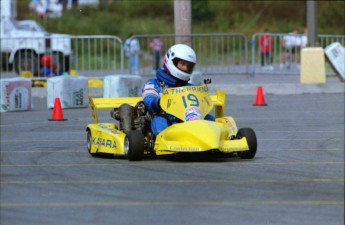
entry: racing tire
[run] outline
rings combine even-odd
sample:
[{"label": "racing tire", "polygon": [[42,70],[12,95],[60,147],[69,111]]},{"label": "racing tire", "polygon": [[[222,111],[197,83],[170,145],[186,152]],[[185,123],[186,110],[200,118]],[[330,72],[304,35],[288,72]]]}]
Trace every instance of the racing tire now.
[{"label": "racing tire", "polygon": [[124,148],[125,154],[128,160],[131,161],[140,161],[143,159],[144,153],[144,136],[140,130],[130,130],[126,135],[124,143]]},{"label": "racing tire", "polygon": [[88,130],[87,133],[87,147],[88,151],[91,156],[95,156],[97,154],[95,153],[91,153],[92,141],[92,135],[90,130]]},{"label": "racing tire", "polygon": [[249,151],[237,152],[238,156],[242,159],[251,159],[255,157],[257,150],[257,138],[255,132],[250,128],[240,128],[236,136],[237,139],[240,139],[244,137],[247,139],[247,143],[249,147]]}]

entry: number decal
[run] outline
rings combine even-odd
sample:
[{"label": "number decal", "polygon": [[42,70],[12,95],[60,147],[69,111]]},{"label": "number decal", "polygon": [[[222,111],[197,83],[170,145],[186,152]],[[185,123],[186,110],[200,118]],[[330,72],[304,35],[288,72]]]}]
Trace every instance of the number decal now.
[{"label": "number decal", "polygon": [[[199,101],[197,97],[198,96],[196,96],[193,94],[188,94],[187,97],[187,101],[185,96],[182,96],[182,100],[185,108],[190,107],[188,106],[193,106],[198,107],[199,105]],[[188,105],[187,103],[188,100]]]}]

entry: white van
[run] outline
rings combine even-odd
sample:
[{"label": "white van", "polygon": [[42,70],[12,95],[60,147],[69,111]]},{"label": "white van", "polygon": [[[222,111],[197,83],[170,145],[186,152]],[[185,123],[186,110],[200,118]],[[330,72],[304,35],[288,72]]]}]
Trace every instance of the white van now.
[{"label": "white van", "polygon": [[15,14],[13,0],[1,0],[1,23],[0,27],[1,51],[2,70],[8,70],[13,68],[18,75],[23,71],[30,71],[35,76],[39,76],[42,66],[40,62],[41,57],[47,54],[51,55],[52,60],[58,73],[69,71],[71,65],[72,53],[71,39],[70,35],[50,33],[46,31],[35,21],[31,20],[17,21],[11,15]]}]

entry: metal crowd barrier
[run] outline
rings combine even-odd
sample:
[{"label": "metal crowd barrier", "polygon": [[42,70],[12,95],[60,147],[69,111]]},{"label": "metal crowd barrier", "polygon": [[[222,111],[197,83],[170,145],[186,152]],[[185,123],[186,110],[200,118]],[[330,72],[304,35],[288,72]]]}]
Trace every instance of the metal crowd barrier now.
[{"label": "metal crowd barrier", "polygon": [[[253,77],[258,74],[300,74],[300,66],[301,52],[302,48],[299,46],[293,46],[288,50],[284,49],[284,46],[282,45],[284,36],[289,35],[285,33],[278,34],[268,33],[272,40],[269,60],[261,55],[259,44],[260,37],[268,34],[263,33],[257,33],[252,36],[251,43],[251,64],[250,73]],[[345,46],[345,35],[317,35],[317,42],[318,46],[324,48],[333,43],[338,42]],[[326,71],[327,75],[334,75],[334,72],[328,62],[326,60]],[[296,34],[295,36],[298,38],[302,38],[303,34]],[[283,63],[283,55],[285,55],[286,59]],[[292,52],[295,52],[295,57],[292,57]]]},{"label": "metal crowd barrier", "polygon": [[[23,71],[31,71],[34,76],[46,78],[49,75],[42,68],[41,62],[43,53],[47,53],[51,59],[51,69],[58,70],[59,75],[76,71],[81,75],[91,77],[103,77],[107,75],[114,74],[129,74],[128,61],[128,57],[125,56],[124,45],[125,41],[116,36],[68,36],[58,37],[49,36],[37,38],[33,37],[27,38],[1,38],[1,48],[2,52],[1,57],[1,77],[18,75]],[[254,34],[251,39],[247,39],[245,35],[240,33],[222,33],[218,34],[203,34],[181,35],[168,34],[136,35],[135,37],[139,40],[140,46],[140,53],[139,55],[140,67],[138,74],[143,75],[154,75],[153,64],[153,52],[150,46],[151,41],[158,36],[162,38],[164,45],[161,51],[161,59],[160,66],[162,66],[164,55],[168,48],[178,42],[191,44],[197,55],[197,64],[195,70],[207,74],[244,74],[253,76],[261,73],[270,74],[299,74],[299,64],[301,49],[295,45],[296,58],[289,61],[289,66],[282,64],[282,57],[283,53],[287,54],[284,50],[282,44],[282,39],[287,34],[269,34],[272,38],[271,65],[268,67],[261,66],[261,57],[260,50],[258,45],[260,36],[265,35],[261,33]],[[320,47],[325,47],[334,42],[338,42],[345,46],[345,35],[318,35],[317,41]],[[19,51],[13,51],[14,46],[21,46],[28,46],[23,50]],[[333,74],[331,67],[327,64],[326,68],[327,74]],[[39,54],[29,49],[39,49]],[[68,49],[72,50],[68,54]],[[13,42],[18,43],[14,45]]]},{"label": "metal crowd barrier", "polygon": [[15,38],[1,38],[1,71],[2,77],[10,76],[14,74],[20,75],[24,72],[28,77],[28,71],[32,77],[46,78],[53,75],[61,75],[75,71],[81,75],[94,77],[97,76],[102,76],[110,74],[120,73],[123,71],[124,59],[124,52],[121,39],[115,36],[70,36],[68,35],[63,37],[57,36]]},{"label": "metal crowd barrier", "polygon": [[113,36],[73,36],[72,39],[74,66],[73,68],[80,74],[86,76],[97,77],[101,77],[106,75],[122,73],[124,69],[124,50],[122,41],[119,37]]},{"label": "metal crowd barrier", "polygon": [[[248,41],[244,34],[231,33],[233,34],[203,34],[181,35],[166,35],[161,34],[151,35],[138,35],[134,36],[139,40],[140,46],[140,67],[139,74],[145,75],[150,74],[154,74],[153,65],[153,52],[149,45],[155,37],[161,37],[163,41],[164,45],[161,51],[161,67],[163,63],[164,56],[169,47],[177,43],[176,39],[183,40],[178,43],[186,43],[191,44],[197,55],[197,63],[194,70],[199,71],[205,74],[248,74]],[[128,59],[125,64],[128,68]]]}]

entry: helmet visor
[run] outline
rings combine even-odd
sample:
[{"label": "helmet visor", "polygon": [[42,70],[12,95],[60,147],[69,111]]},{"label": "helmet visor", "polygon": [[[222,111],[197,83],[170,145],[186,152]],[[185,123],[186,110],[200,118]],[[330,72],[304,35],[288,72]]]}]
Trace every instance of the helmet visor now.
[{"label": "helmet visor", "polygon": [[177,58],[176,58],[172,60],[174,61],[173,62],[176,67],[177,68],[182,71],[186,73],[191,74],[193,71],[195,65],[196,64],[185,60],[184,60]]}]

